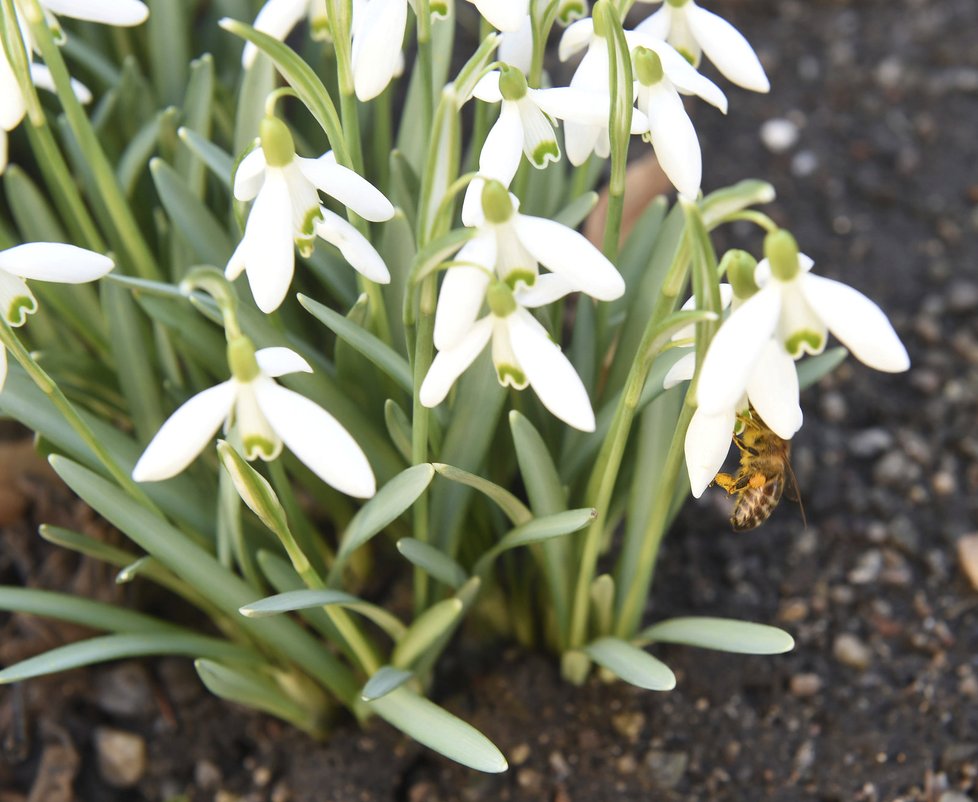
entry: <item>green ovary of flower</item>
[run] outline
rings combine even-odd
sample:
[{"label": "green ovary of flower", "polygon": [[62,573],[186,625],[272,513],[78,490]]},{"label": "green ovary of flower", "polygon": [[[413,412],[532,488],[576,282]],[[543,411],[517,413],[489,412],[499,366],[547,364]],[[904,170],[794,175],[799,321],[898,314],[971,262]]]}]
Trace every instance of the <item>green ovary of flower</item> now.
[{"label": "green ovary of flower", "polygon": [[262,148],[268,167],[283,167],[289,164],[294,160],[295,154],[294,142],[288,127],[276,117],[268,116],[261,121],[259,133]]},{"label": "green ovary of flower", "polygon": [[522,71],[514,67],[507,65],[503,65],[500,69],[499,87],[503,100],[510,101],[517,101],[526,96],[528,89],[527,81]]},{"label": "green ovary of flower", "polygon": [[485,218],[489,223],[500,224],[509,220],[513,213],[513,207],[508,191],[500,182],[493,180],[487,180],[483,189],[481,199]]},{"label": "green ovary of flower", "polygon": [[508,284],[503,282],[496,282],[488,289],[486,299],[489,307],[493,315],[500,318],[506,318],[516,310],[517,304],[512,290]]},{"label": "green ovary of flower", "polygon": [[789,232],[783,229],[779,229],[765,236],[764,249],[765,255],[769,262],[772,275],[779,280],[785,282],[793,280],[798,274],[800,269],[798,257],[799,252],[796,240]]},{"label": "green ovary of flower", "polygon": [[645,86],[651,86],[660,82],[664,76],[664,70],[660,58],[656,52],[644,47],[637,47],[634,52],[635,73],[639,81]]},{"label": "green ovary of flower", "polygon": [[725,254],[721,262],[720,269],[721,273],[725,272],[733,289],[734,295],[738,298],[744,300],[755,294],[759,289],[754,278],[757,261],[754,257],[745,251],[737,249],[732,249]]}]

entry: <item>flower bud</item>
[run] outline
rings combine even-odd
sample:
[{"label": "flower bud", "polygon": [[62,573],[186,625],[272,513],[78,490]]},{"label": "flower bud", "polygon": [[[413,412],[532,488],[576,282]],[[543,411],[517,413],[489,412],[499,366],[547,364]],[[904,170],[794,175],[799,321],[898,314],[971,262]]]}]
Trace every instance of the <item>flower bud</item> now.
[{"label": "flower bud", "polygon": [[283,167],[292,162],[295,156],[294,142],[287,126],[278,118],[271,116],[265,116],[260,125],[259,134],[262,148],[268,167]]},{"label": "flower bud", "polygon": [[754,279],[757,261],[753,256],[745,251],[733,248],[725,253],[720,264],[720,271],[725,273],[733,289],[734,295],[741,300],[745,300],[755,294],[759,289]]},{"label": "flower bud", "polygon": [[782,228],[768,234],[765,239],[764,246],[765,255],[769,262],[772,276],[781,281],[786,282],[793,280],[799,272],[798,246],[792,234]]},{"label": "flower bud", "polygon": [[261,373],[256,359],[254,346],[251,340],[243,335],[232,339],[228,342],[227,351],[228,362],[232,376],[238,381],[244,383],[253,381]]},{"label": "flower bud", "polygon": [[501,65],[500,72],[499,87],[503,100],[512,101],[517,101],[523,98],[527,93],[528,87],[526,79],[522,71],[509,65]]},{"label": "flower bud", "polygon": [[643,47],[637,47],[632,54],[635,67],[635,75],[642,85],[651,86],[660,82],[665,75],[659,55],[650,49]]},{"label": "flower bud", "polygon": [[502,282],[496,282],[488,288],[487,297],[487,303],[493,315],[500,318],[506,318],[516,310],[517,304],[512,291],[506,283]]},{"label": "flower bud", "polygon": [[513,213],[513,205],[508,190],[497,180],[486,180],[482,193],[482,203],[485,219],[491,224],[500,224],[509,220]]}]

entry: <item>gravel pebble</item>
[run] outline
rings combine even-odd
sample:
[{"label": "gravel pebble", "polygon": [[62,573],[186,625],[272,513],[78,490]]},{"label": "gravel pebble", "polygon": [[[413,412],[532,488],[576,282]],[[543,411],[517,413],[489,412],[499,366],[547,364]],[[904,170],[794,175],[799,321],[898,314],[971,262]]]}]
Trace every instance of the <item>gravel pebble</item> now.
[{"label": "gravel pebble", "polygon": [[108,784],[116,788],[130,788],[137,784],[146,771],[146,744],[144,739],[136,733],[105,727],[101,727],[95,730],[95,743],[99,773]]},{"label": "gravel pebble", "polygon": [[821,677],[814,673],[803,673],[791,676],[789,687],[791,694],[799,698],[809,698],[816,695],[822,688],[823,683]]},{"label": "gravel pebble", "polygon": [[764,122],[760,129],[760,136],[763,143],[772,153],[782,153],[788,151],[797,143],[799,136],[798,126],[790,120],[785,118],[774,118]]},{"label": "gravel pebble", "polygon": [[833,654],[839,662],[856,669],[863,670],[869,666],[872,660],[872,651],[861,639],[850,633],[844,633],[837,636],[833,644]]},{"label": "gravel pebble", "polygon": [[144,665],[133,662],[126,662],[113,667],[105,672],[97,675],[95,690],[95,700],[100,709],[113,715],[125,717],[135,717],[151,713],[154,707],[150,678]]}]

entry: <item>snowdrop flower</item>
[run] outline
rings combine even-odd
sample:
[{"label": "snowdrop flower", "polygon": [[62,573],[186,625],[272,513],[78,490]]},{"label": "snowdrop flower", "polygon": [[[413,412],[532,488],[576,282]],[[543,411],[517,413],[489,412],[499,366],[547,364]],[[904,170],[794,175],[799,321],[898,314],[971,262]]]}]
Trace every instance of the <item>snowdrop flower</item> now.
[{"label": "snowdrop flower", "polygon": [[[700,7],[692,0],[666,0],[661,9],[637,26],[636,31],[649,34],[657,39],[666,41],[682,53],[689,56],[694,66],[699,66],[701,54],[705,53],[723,75],[732,82],[748,90],[764,93],[769,91],[770,85],[764,70],[752,47],[737,29],[719,16]],[[645,0],[657,3],[662,0]]]},{"label": "snowdrop flower", "polygon": [[529,10],[530,0],[468,0],[476,6],[482,16],[499,31],[508,32],[517,31],[523,23],[524,19],[529,17]]},{"label": "snowdrop flower", "polygon": [[316,159],[296,157],[292,137],[284,123],[273,117],[265,117],[260,128],[260,146],[247,155],[239,165],[234,184],[234,196],[241,201],[254,200],[242,240],[231,257],[224,273],[230,281],[245,271],[257,305],[263,312],[270,313],[279,307],[286,296],[294,271],[294,243],[304,253],[310,253],[317,236],[336,246],[355,269],[372,281],[386,284],[391,278],[382,259],[367,239],[350,223],[321,205],[317,191],[324,191],[369,221],[382,221],[392,218],[394,209],[385,196],[357,173],[338,164],[331,151]]},{"label": "snowdrop flower", "polygon": [[192,397],[174,412],[150,443],[133,469],[133,479],[140,482],[166,480],[184,470],[213,438],[222,422],[226,429],[236,424],[241,437],[246,459],[274,460],[281,452],[283,444],[321,479],[338,490],[354,497],[367,498],[375,493],[375,479],[365,455],[349,433],[328,413],[309,399],[278,384],[274,379],[292,372],[313,372],[306,360],[288,348],[276,347],[255,351],[248,338],[238,337],[229,341],[228,350],[231,378]]},{"label": "snowdrop flower", "polygon": [[[572,366],[527,309],[545,305],[577,289],[601,300],[612,300],[624,294],[624,283],[614,266],[579,233],[552,221],[519,214],[515,207],[516,201],[499,182],[488,181],[482,195],[483,217],[478,234],[461,249],[455,259],[457,266],[449,268],[442,285],[435,319],[434,342],[439,351],[419,391],[423,405],[437,406],[457,379],[492,338],[494,363],[500,383],[522,389],[530,384],[550,412],[574,427],[591,432],[595,421],[587,393]],[[484,301],[488,302],[490,314],[477,320]],[[540,276],[538,262],[554,271]]]},{"label": "snowdrop flower", "polygon": [[[140,0],[85,0],[38,0],[39,4],[44,12],[49,26],[60,32],[56,15],[61,15],[80,20],[123,27],[130,27],[140,25],[148,18],[149,8]],[[23,1],[15,0],[15,6]]]},{"label": "snowdrop flower", "polygon": [[352,29],[352,66],[354,77],[354,87],[357,98],[362,101],[370,100],[382,93],[402,67],[401,50],[407,19],[407,0],[363,0],[355,5]]},{"label": "snowdrop flower", "polygon": [[[252,23],[254,28],[283,42],[304,16],[308,18],[313,39],[326,39],[329,32],[326,0],[267,0]],[[242,55],[242,66],[248,68],[253,64],[259,51],[255,45],[248,41],[245,45]]]},{"label": "snowdrop flower", "polygon": [[[112,260],[105,256],[68,244],[39,242],[24,244],[0,251],[0,313],[7,324],[12,327],[22,326],[26,322],[27,316],[37,311],[37,302],[24,279],[76,284],[95,280],[107,274],[114,266]],[[3,386],[7,373],[6,351],[0,346],[0,391]]]},{"label": "snowdrop flower", "polygon": [[697,136],[691,120],[685,110],[679,92],[694,93],[726,113],[727,105],[726,97],[718,87],[699,73],[676,51],[667,44],[640,37],[630,37],[630,43],[636,40],[646,42],[634,50],[635,75],[638,80],[637,104],[648,120],[648,128],[642,137],[651,142],[661,169],[681,194],[693,200],[699,193],[702,174],[702,158]]},{"label": "snowdrop flower", "polygon": [[499,61],[516,68],[525,74],[530,73],[532,66],[533,38],[531,15],[527,13],[516,30],[502,32],[497,54]]},{"label": "snowdrop flower", "polygon": [[901,372],[910,368],[907,352],[882,310],[875,303],[856,290],[840,282],[811,274],[812,260],[799,252],[793,237],[781,229],[766,236],[765,244],[766,259],[757,265],[754,278],[760,289],[737,307],[716,333],[703,360],[697,386],[697,405],[706,415],[720,415],[738,407],[745,392],[764,421],[780,436],[793,434],[792,425],[800,426],[800,412],[797,408],[798,383],[793,361],[805,353],[818,354],[825,348],[828,331],[834,334],[856,358],[871,367],[888,372]]}]

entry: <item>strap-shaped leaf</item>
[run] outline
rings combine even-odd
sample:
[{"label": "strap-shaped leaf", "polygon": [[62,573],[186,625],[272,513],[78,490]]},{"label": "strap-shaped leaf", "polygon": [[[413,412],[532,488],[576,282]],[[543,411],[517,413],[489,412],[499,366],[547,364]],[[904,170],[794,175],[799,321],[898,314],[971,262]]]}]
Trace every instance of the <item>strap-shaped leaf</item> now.
[{"label": "strap-shaped leaf", "polygon": [[192,657],[204,656],[219,659],[259,662],[262,658],[256,653],[226,641],[190,633],[178,632],[152,632],[148,633],[127,633],[102,636],[69,644],[19,662],[0,671],[0,683],[10,683],[67,670],[122,658],[165,655],[180,655]]},{"label": "strap-shaped leaf", "polygon": [[404,635],[406,628],[398,618],[383,608],[365,601],[346,592],[329,589],[299,589],[291,591],[287,591],[250,603],[239,608],[240,613],[249,618],[261,618],[293,611],[302,611],[334,605],[352,610],[372,621],[384,630],[392,639],[397,640]]},{"label": "strap-shaped leaf", "polygon": [[455,589],[459,588],[467,581],[468,577],[464,569],[451,557],[439,549],[431,545],[412,538],[401,538],[397,543],[398,551],[409,561],[422,569],[439,581]]},{"label": "strap-shaped leaf", "polygon": [[361,697],[364,701],[374,701],[394,691],[413,677],[412,672],[386,665],[377,670],[370,678],[362,690]]},{"label": "strap-shaped leaf", "polygon": [[526,488],[531,507],[536,515],[546,515],[566,510],[566,495],[556,466],[542,437],[530,421],[518,411],[514,410],[509,413],[509,422],[520,471],[520,475]]},{"label": "strap-shaped leaf", "polygon": [[120,632],[175,631],[175,625],[125,608],[69,594],[33,588],[0,587],[0,610],[44,616],[92,628]]},{"label": "strap-shaped leaf", "polygon": [[806,358],[797,364],[798,379],[800,389],[804,389],[814,384],[841,364],[848,355],[848,350],[844,347],[838,347],[827,350],[816,356]]},{"label": "strap-shaped leaf", "polygon": [[506,759],[494,744],[480,732],[473,727],[437,705],[402,686],[368,704],[380,717],[420,743],[461,764],[477,770],[489,773],[500,773],[506,771],[508,767]]},{"label": "strap-shaped leaf", "polygon": [[464,610],[463,601],[457,598],[450,598],[437,603],[428,609],[415,620],[397,643],[390,661],[395,667],[404,668],[409,666],[446,633],[450,631]]},{"label": "strap-shaped leaf", "polygon": [[492,548],[479,558],[473,573],[480,575],[487,570],[492,561],[501,553],[507,550],[563,536],[581,530],[594,520],[597,514],[595,508],[583,508],[563,512],[537,518],[510,531]]},{"label": "strap-shaped leaf", "polygon": [[190,128],[180,127],[177,132],[180,139],[187,147],[212,173],[227,189],[231,190],[231,176],[234,164],[234,160],[231,155]]},{"label": "strap-shaped leaf", "polygon": [[456,467],[442,463],[434,463],[433,468],[443,477],[457,483],[471,487],[484,494],[499,506],[513,524],[519,525],[532,519],[532,513],[522,502],[506,489],[486,479]]},{"label": "strap-shaped leaf", "polygon": [[606,637],[596,640],[584,647],[584,651],[591,659],[625,681],[642,688],[661,691],[672,690],[676,684],[675,676],[669,667],[637,646],[617,638]]},{"label": "strap-shaped leaf", "polygon": [[652,625],[641,632],[635,640],[640,643],[668,642],[727,652],[746,654],[780,654],[790,651],[794,646],[794,639],[786,632],[774,626],[718,617],[677,617]]}]

